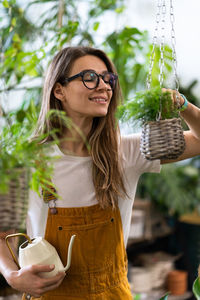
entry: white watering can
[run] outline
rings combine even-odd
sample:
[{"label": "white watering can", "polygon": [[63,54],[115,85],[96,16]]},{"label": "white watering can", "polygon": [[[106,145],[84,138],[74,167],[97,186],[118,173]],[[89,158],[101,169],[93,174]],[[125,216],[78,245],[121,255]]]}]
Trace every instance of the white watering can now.
[{"label": "white watering can", "polygon": [[[53,246],[47,241],[41,237],[37,237],[34,239],[30,239],[30,237],[23,233],[18,233],[14,234],[6,235],[6,242],[8,247],[15,262],[20,269],[29,265],[55,265],[55,268],[50,272],[41,272],[41,276],[46,278],[54,276],[59,272],[66,272],[69,268],[71,264],[71,260],[72,248],[76,235],[72,235],[69,244],[68,248],[67,265],[64,267],[58,254],[54,246]],[[27,241],[20,245],[19,250],[19,264],[7,239],[17,236],[22,236],[26,237]]]}]

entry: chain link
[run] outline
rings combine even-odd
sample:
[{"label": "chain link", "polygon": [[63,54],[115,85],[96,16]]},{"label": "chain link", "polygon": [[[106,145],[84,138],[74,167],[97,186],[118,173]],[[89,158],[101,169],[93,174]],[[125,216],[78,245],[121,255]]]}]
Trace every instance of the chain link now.
[{"label": "chain link", "polygon": [[[167,12],[165,0],[157,0],[157,4],[156,23],[154,31],[153,39],[152,44],[153,45],[152,50],[150,57],[149,70],[146,83],[147,85],[147,89],[150,89],[152,81],[152,72],[154,64],[155,58],[155,52],[156,46],[158,43],[158,39],[159,31],[160,29],[160,41],[159,45],[160,50],[159,67],[159,73],[158,78],[160,86],[162,89],[164,78],[164,66],[165,66],[164,62],[165,40],[165,30],[166,12]],[[173,0],[170,0],[170,13],[171,33],[172,55],[173,64],[173,68],[175,84],[175,88],[178,93],[179,85],[179,84],[177,72],[177,59],[175,45],[176,45],[175,32],[174,25],[175,21],[174,14]]]},{"label": "chain link", "polygon": [[159,23],[160,25],[161,15],[161,1],[163,0],[157,0],[157,8],[156,19],[156,23],[154,31],[153,40],[152,45],[153,45],[151,54],[150,55],[150,61],[149,72],[147,76],[147,89],[150,89],[152,80],[152,71],[154,63],[155,57],[155,48],[157,44],[158,37]]},{"label": "chain link", "polygon": [[164,56],[165,38],[165,27],[166,11],[166,7],[165,0],[162,1],[162,6],[161,8],[162,12],[161,29],[161,33],[160,50],[159,68],[160,69],[159,78],[158,76],[160,87],[162,88],[164,77],[163,71],[164,69]]},{"label": "chain link", "polygon": [[172,51],[173,67],[175,83],[175,88],[177,92],[179,89],[179,82],[177,72],[177,58],[175,46],[176,45],[175,32],[174,25],[175,21],[174,12],[173,4],[173,0],[170,0],[170,13],[171,31],[171,37]]}]

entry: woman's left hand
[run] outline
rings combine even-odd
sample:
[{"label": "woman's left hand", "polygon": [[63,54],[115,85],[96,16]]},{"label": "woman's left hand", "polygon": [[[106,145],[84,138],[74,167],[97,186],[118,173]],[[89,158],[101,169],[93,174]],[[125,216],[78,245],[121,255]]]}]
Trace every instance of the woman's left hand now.
[{"label": "woman's left hand", "polygon": [[184,99],[177,90],[168,89],[164,88],[162,88],[163,93],[164,92],[167,92],[171,94],[172,102],[174,104],[174,108],[177,108],[175,109],[182,107],[182,106],[184,103],[185,102]]}]

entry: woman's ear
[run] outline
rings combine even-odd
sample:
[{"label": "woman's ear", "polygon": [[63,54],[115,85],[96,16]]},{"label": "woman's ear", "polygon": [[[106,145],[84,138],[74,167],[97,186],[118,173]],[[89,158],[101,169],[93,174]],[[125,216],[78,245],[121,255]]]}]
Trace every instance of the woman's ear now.
[{"label": "woman's ear", "polygon": [[61,101],[64,101],[65,99],[64,91],[63,90],[63,86],[59,83],[57,82],[54,87],[53,92],[54,96]]}]

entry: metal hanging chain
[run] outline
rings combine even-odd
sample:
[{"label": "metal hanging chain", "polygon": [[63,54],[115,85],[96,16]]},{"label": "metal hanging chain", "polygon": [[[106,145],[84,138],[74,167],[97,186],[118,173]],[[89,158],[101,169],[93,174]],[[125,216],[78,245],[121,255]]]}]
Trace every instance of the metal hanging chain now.
[{"label": "metal hanging chain", "polygon": [[[147,84],[147,89],[150,89],[152,81],[152,71],[154,63],[155,57],[155,50],[156,46],[158,43],[158,37],[159,29],[161,32],[161,40],[159,46],[160,44],[160,52],[159,67],[160,71],[158,79],[159,81],[160,87],[162,88],[164,77],[164,53],[165,43],[164,45],[165,39],[165,29],[166,9],[166,5],[165,0],[157,0],[157,4],[156,23],[154,31],[154,33],[152,45],[153,45],[152,50],[150,57],[149,72],[148,72],[146,84]],[[171,33],[172,55],[173,64],[173,68],[175,83],[175,89],[178,93],[179,85],[179,84],[177,72],[177,59],[175,45],[176,45],[175,32],[174,25],[175,21],[174,14],[173,0],[170,0],[170,13]]]},{"label": "metal hanging chain", "polygon": [[155,48],[157,44],[158,34],[159,26],[161,18],[161,6],[162,0],[157,0],[157,8],[156,19],[156,23],[154,31],[153,39],[152,46],[153,44],[152,51],[150,57],[150,61],[149,72],[147,76],[147,82],[146,80],[147,88],[148,89],[150,89],[152,80],[152,71],[154,63],[155,57]]},{"label": "metal hanging chain", "polygon": [[159,68],[160,69],[159,78],[158,76],[160,86],[162,89],[164,77],[163,71],[164,69],[164,56],[165,38],[165,27],[166,11],[166,7],[165,0],[162,1],[161,11],[162,15],[161,26],[161,33],[160,50]]},{"label": "metal hanging chain", "polygon": [[[161,9],[161,17],[162,15],[161,22],[161,31],[160,36],[161,34],[160,49],[159,67],[160,72],[158,76],[159,84],[161,89],[163,85],[164,75],[163,71],[164,69],[164,56],[165,38],[165,27],[166,11],[166,7],[165,0],[162,0]],[[156,119],[157,121],[161,120],[162,104],[161,98],[160,96],[159,103],[159,110],[157,114]]]},{"label": "metal hanging chain", "polygon": [[[175,46],[176,45],[175,32],[174,26],[175,20],[174,15],[173,0],[170,0],[170,13],[171,31],[171,37],[172,51],[173,67],[175,83],[175,89],[177,92],[178,95],[179,86],[179,82],[177,72],[177,58]],[[178,96],[177,98],[179,98]]]}]

